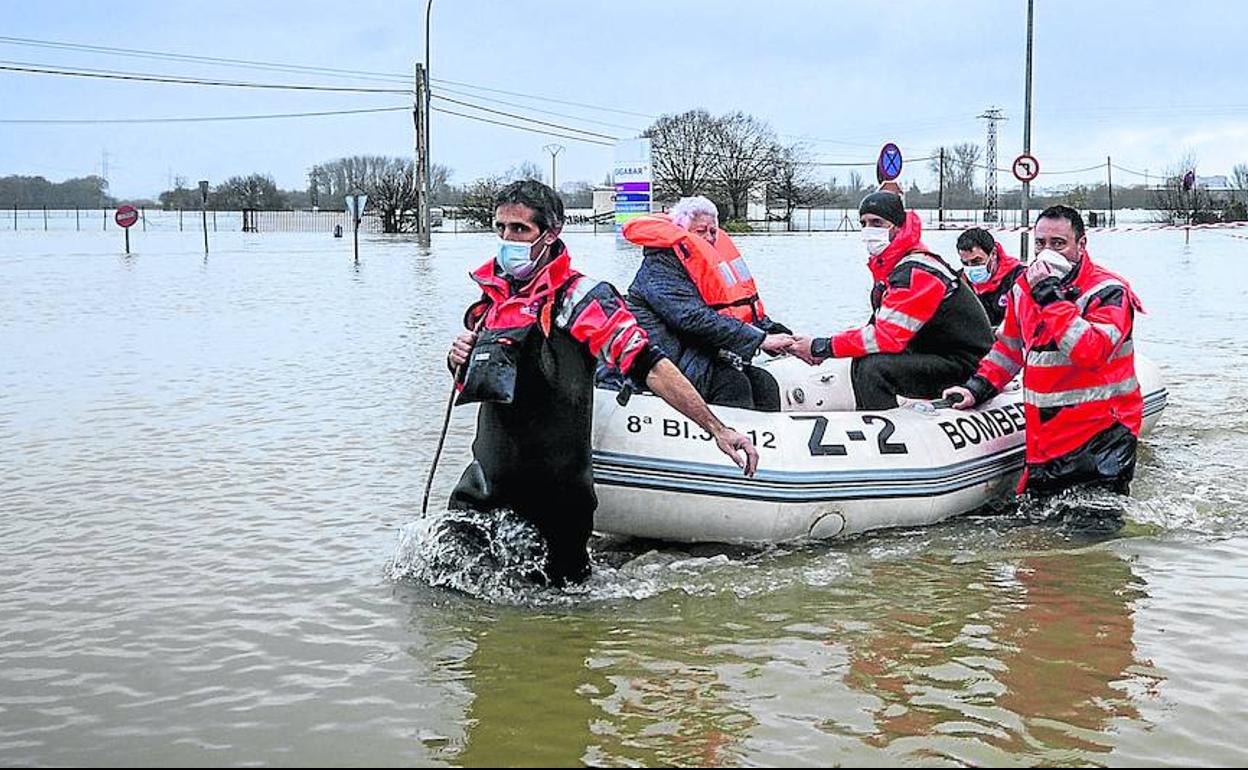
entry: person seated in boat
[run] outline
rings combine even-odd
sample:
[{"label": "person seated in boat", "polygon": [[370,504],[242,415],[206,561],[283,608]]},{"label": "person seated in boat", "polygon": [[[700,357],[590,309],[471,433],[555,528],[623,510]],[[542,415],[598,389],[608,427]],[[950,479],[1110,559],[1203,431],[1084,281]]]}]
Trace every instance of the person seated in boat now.
[{"label": "person seated in boat", "polygon": [[830,357],[851,358],[851,377],[857,409],[876,410],[898,407],[898,397],[927,399],[938,397],[947,386],[964,383],[993,344],[993,333],[983,309],[967,281],[922,242],[922,225],[918,214],[906,211],[900,194],[883,189],[865,196],[859,208],[863,242],[870,256],[868,265],[875,283],[870,298],[872,313],[867,325],[828,337],[796,337],[790,351],[813,366]]},{"label": "person seated in boat", "polygon": [[623,228],[624,238],[643,247],[643,261],[629,289],[626,300],[642,329],[676,364],[709,404],[779,412],[780,396],[778,383],[769,373],[749,363],[761,351],[775,356],[786,351],[792,341],[791,330],[768,317],[749,269],[729,236],[719,229],[716,204],[701,196],[681,198],[668,214],[651,214],[628,221]]},{"label": "person seated in boat", "polygon": [[980,228],[969,228],[959,236],[956,246],[965,273],[981,303],[993,328],[999,326],[1004,319],[1008,297],[1017,279],[1027,269],[1016,258],[1007,254],[1001,244],[995,240],[987,230]]}]

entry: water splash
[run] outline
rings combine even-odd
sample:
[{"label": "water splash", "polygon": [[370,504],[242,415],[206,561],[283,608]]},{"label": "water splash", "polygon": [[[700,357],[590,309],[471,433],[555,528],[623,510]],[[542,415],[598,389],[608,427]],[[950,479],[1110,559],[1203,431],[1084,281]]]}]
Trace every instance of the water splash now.
[{"label": "water splash", "polygon": [[394,556],[385,568],[389,580],[415,580],[436,587],[446,587],[489,600],[507,603],[529,601],[545,581],[546,543],[532,524],[507,509],[493,511],[447,510],[432,513],[401,528]]}]

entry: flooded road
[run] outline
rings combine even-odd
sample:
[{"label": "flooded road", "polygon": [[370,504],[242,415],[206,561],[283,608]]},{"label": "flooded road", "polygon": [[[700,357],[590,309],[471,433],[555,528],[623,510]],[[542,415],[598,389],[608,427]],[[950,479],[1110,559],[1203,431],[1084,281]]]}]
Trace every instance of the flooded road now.
[{"label": "flooded road", "polygon": [[[1137,321],[1137,350],[1163,366],[1170,405],[1143,449],[1126,529],[1111,541],[1082,542],[1046,525],[983,517],[835,542],[755,550],[596,541],[594,578],[569,592],[522,589],[467,575],[459,592],[393,576],[429,557],[411,545],[449,384],[442,357],[474,292],[466,273],[490,256],[490,235],[436,236],[431,254],[409,241],[364,237],[356,266],[348,242],[317,235],[216,233],[207,260],[198,233],[137,232],[125,258],[118,233],[0,233],[0,764],[553,765],[781,765],[886,764],[1240,765],[1248,760],[1241,733],[1248,720],[1248,373],[1248,285],[1238,278],[1248,242],[1217,231],[1119,233],[1091,232],[1089,248],[1098,260],[1129,277],[1149,312]],[[869,280],[856,234],[826,234],[740,238],[773,316],[799,331],[827,334],[866,320]],[[640,258],[605,234],[572,233],[566,239],[581,270],[626,287]],[[456,410],[432,506],[444,501],[467,456],[473,413]],[[956,232],[931,234],[928,245],[950,256]]]}]

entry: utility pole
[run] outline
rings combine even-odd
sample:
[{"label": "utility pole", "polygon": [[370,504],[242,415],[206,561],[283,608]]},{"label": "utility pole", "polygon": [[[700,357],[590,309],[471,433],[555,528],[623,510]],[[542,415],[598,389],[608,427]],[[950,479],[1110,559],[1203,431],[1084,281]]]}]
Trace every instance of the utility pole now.
[{"label": "utility pole", "polygon": [[944,208],[943,203],[944,183],[945,161],[945,148],[941,147],[939,151],[939,181],[938,204],[938,217],[939,221],[943,226],[944,218]]},{"label": "utility pole", "polygon": [[[1032,66],[1034,0],[1028,0],[1026,46],[1025,87],[1025,110],[1023,152],[1030,155],[1031,149]],[[1023,229],[1021,234],[1020,261],[1024,263],[1028,262],[1030,234],[1030,182],[1023,182],[1022,193],[1022,211]]]},{"label": "utility pole", "polygon": [[430,220],[428,194],[429,190],[428,177],[427,138],[427,105],[426,92],[427,82],[426,73],[422,64],[418,63],[415,66],[415,102],[413,112],[416,136],[416,155],[414,163],[415,169],[414,182],[417,199],[417,219],[418,241],[421,246],[429,246],[431,241],[430,234]]},{"label": "utility pole", "polygon": [[987,146],[987,164],[985,184],[985,195],[984,218],[985,223],[998,221],[997,162],[997,122],[1001,121],[1006,119],[999,108],[993,107],[976,117],[988,121]]},{"label": "utility pole", "polygon": [[559,153],[565,149],[562,145],[552,143],[543,146],[543,149],[551,154],[551,188],[557,191],[556,174],[556,158]]},{"label": "utility pole", "polygon": [[1113,198],[1112,173],[1112,159],[1108,155],[1106,165],[1108,186],[1109,208],[1109,226],[1113,227],[1116,223],[1116,217],[1114,209]]}]

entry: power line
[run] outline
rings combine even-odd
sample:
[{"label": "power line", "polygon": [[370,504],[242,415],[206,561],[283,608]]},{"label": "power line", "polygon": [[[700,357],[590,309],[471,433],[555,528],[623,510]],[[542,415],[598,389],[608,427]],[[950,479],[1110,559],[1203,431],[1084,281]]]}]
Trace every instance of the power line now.
[{"label": "power line", "polygon": [[558,137],[580,142],[604,146],[614,146],[611,142],[600,141],[579,136],[560,133],[522,126],[482,117],[457,112],[434,106],[432,110],[443,114],[452,115],[463,118],[543,135]]},{"label": "power line", "polygon": [[467,107],[489,113],[521,120],[539,125],[547,126],[561,130],[584,134],[588,136],[615,141],[619,141],[618,137],[613,136],[531,118],[519,114],[506,112],[443,96],[432,94],[435,99]]},{"label": "power line", "polygon": [[90,119],[0,119],[0,124],[39,125],[110,124],[138,124],[239,121],[312,117],[377,113],[397,111],[412,111],[412,106],[392,107],[292,113],[222,116],[145,118]]},{"label": "power line", "polygon": [[511,91],[438,78],[430,78],[431,82],[440,83],[513,96],[574,106],[606,112],[611,112],[645,118],[653,120],[656,116],[643,113],[604,107],[559,99]]},{"label": "power line", "polygon": [[174,53],[33,39],[27,38],[0,36],[0,43],[15,45],[97,53],[120,56],[223,65],[227,66],[280,71],[313,73],[336,77],[359,77],[367,79],[410,81],[412,76],[396,74],[269,62]]},{"label": "power line", "polygon": [[316,86],[312,85],[260,83],[252,82],[211,80],[139,73],[132,73],[84,68],[69,69],[65,68],[54,69],[41,65],[22,62],[0,62],[0,71],[7,71],[92,78],[193,85],[326,92],[405,94],[412,94],[411,90],[350,87]]},{"label": "power line", "polygon": [[631,126],[592,119],[569,114],[545,110],[527,105],[449,88],[440,87],[437,92],[444,93],[450,93],[492,103],[500,104],[543,114],[599,125],[622,129],[639,135],[644,130]]}]

